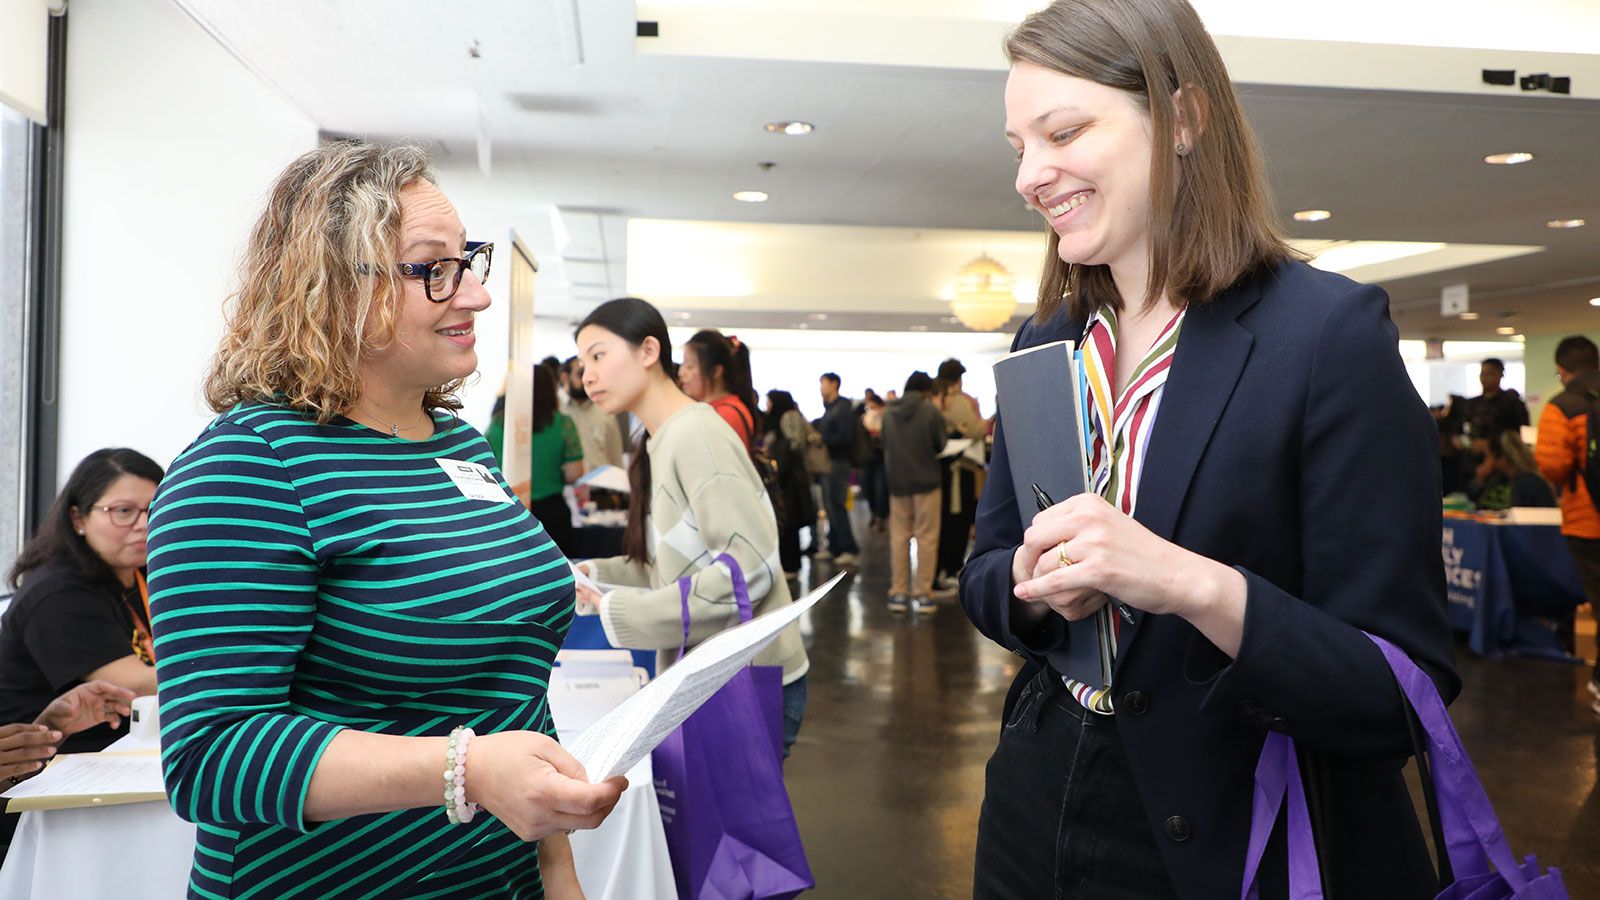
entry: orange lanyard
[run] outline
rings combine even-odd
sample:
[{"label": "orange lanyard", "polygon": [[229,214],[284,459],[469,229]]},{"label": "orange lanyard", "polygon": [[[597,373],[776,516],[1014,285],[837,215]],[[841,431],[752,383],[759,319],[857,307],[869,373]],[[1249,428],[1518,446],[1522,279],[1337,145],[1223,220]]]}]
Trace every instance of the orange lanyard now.
[{"label": "orange lanyard", "polygon": [[136,584],[138,588],[146,615],[146,622],[152,622],[150,608],[150,604],[149,593],[146,579],[142,571],[136,570],[135,575]]},{"label": "orange lanyard", "polygon": [[134,631],[132,638],[132,646],[139,658],[148,665],[154,665],[153,632],[146,624],[150,621],[149,595],[147,583],[142,573],[136,570],[135,575],[136,583],[147,618],[143,621],[138,620],[137,609],[129,604],[124,592],[124,606],[132,614]]}]

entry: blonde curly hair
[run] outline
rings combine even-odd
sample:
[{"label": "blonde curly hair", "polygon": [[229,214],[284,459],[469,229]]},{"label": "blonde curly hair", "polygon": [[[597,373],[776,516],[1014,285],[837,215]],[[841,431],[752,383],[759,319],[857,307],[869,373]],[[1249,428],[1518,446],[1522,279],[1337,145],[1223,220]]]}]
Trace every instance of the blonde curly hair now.
[{"label": "blonde curly hair", "polygon": [[[238,290],[230,297],[223,336],[204,383],[204,398],[218,414],[246,400],[282,403],[312,415],[321,424],[348,412],[361,397],[360,361],[394,341],[401,286],[396,269],[401,231],[401,189],[420,180],[437,183],[427,151],[412,145],[383,146],[360,140],[330,141],[296,159],[280,174],[251,233],[240,267]],[[459,379],[426,392],[424,408],[461,408],[454,394],[462,383]]]}]

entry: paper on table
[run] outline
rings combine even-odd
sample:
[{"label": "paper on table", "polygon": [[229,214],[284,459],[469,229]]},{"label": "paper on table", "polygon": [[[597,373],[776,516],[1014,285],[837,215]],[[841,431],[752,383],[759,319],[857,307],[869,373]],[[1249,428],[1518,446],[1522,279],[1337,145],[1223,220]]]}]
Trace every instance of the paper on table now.
[{"label": "paper on table", "polygon": [[616,466],[603,465],[579,478],[575,484],[579,486],[589,486],[622,493],[629,493],[631,489],[626,471]]},{"label": "paper on table", "polygon": [[586,729],[568,749],[595,782],[625,773],[671,734],[687,718],[790,625],[815,604],[844,578],[843,572],[793,603],[708,638],[650,683]]},{"label": "paper on table", "polygon": [[70,754],[59,757],[40,774],[11,788],[1,796],[9,800],[9,811],[69,808],[160,800],[166,797],[159,752],[152,750],[119,753],[113,752]]}]

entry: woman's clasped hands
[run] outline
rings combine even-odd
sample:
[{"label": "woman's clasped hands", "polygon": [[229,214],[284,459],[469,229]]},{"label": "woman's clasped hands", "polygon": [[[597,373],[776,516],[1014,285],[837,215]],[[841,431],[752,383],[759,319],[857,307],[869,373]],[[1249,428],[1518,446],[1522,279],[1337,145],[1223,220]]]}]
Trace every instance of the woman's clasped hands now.
[{"label": "woman's clasped hands", "polygon": [[1015,597],[1027,604],[1043,604],[1070,622],[1088,618],[1108,602],[1108,596],[1149,614],[1172,614],[1194,619],[1214,599],[1225,581],[1242,579],[1234,571],[1159,537],[1097,495],[1081,494],[1043,510],[1035,517],[1013,557],[1012,573]]}]

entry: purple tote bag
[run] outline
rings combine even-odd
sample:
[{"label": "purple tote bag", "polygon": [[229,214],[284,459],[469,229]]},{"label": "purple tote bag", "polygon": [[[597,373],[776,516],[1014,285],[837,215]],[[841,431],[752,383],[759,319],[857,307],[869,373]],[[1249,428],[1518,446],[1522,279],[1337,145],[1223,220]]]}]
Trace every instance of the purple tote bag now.
[{"label": "purple tote bag", "polygon": [[[1401,649],[1384,639],[1368,634],[1384,655],[1421,726],[1426,753],[1431,762],[1422,769],[1423,778],[1431,783],[1437,810],[1436,835],[1442,835],[1450,876],[1435,900],[1570,900],[1558,869],[1544,870],[1532,855],[1518,863],[1434,684]],[[1294,743],[1282,733],[1268,733],[1256,772],[1252,819],[1241,900],[1254,900],[1258,895],[1257,877],[1264,850],[1280,810],[1287,799],[1289,900],[1323,900],[1318,857]]]},{"label": "purple tote bag", "polygon": [[[782,774],[782,667],[750,666],[735,676],[652,752],[652,764],[665,833],[680,900],[760,900],[793,897],[814,885]],[[741,623],[754,618],[748,588],[738,563],[725,553],[717,558],[730,572]],[[690,579],[679,579],[686,646],[691,628],[688,601]]]}]

